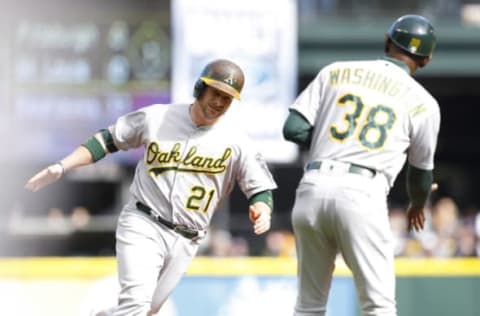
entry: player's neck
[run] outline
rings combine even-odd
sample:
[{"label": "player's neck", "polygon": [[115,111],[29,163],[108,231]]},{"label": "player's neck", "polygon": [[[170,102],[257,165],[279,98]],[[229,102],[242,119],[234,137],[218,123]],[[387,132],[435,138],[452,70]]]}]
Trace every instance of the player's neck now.
[{"label": "player's neck", "polygon": [[392,59],[398,60],[398,61],[403,63],[408,67],[410,75],[413,75],[417,69],[418,67],[418,65],[412,59],[405,55],[400,53],[396,53],[395,52],[385,55],[388,57]]}]

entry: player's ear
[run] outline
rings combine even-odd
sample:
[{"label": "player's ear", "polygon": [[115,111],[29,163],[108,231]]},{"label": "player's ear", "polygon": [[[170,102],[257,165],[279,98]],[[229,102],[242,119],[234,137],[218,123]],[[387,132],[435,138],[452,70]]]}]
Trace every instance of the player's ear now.
[{"label": "player's ear", "polygon": [[196,99],[200,98],[204,91],[206,87],[206,85],[203,80],[199,79],[198,79],[195,84],[194,86],[193,95]]},{"label": "player's ear", "polygon": [[389,38],[387,33],[385,33],[384,40],[384,50],[385,54],[388,54],[390,50],[390,47],[391,43],[390,38]]},{"label": "player's ear", "polygon": [[426,66],[429,62],[431,59],[431,57],[429,56],[425,56],[427,57],[423,57],[418,63],[419,67],[422,68]]}]

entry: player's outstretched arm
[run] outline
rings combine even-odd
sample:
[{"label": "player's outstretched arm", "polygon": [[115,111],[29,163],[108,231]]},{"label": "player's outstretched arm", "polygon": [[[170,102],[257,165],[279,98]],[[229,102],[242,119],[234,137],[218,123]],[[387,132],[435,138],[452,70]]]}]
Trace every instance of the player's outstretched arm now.
[{"label": "player's outstretched arm", "polygon": [[112,153],[118,151],[118,149],[114,143],[112,135],[109,129],[103,129],[85,141],[85,143],[78,147],[70,154],[60,161],[53,164],[45,168],[28,180],[24,187],[27,189],[34,192],[60,179],[68,170],[93,163],[105,157],[108,153]]},{"label": "player's outstretched arm", "polygon": [[73,152],[60,161],[46,167],[29,179],[25,185],[25,189],[35,192],[50,184],[55,182],[61,178],[67,171],[75,168],[81,166],[89,164],[93,162],[91,154],[88,149],[83,146],[79,146],[81,147],[76,148]]}]

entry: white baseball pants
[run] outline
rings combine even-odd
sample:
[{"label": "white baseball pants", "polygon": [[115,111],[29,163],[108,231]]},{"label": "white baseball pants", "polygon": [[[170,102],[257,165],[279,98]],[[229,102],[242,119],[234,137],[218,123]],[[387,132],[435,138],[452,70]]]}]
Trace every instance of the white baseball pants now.
[{"label": "white baseball pants", "polygon": [[298,294],[294,316],[310,316],[325,315],[328,296],[337,253],[340,252],[353,274],[363,316],[396,316],[393,240],[389,224],[386,200],[388,185],[383,175],[379,174],[372,178],[346,172],[338,174],[315,170],[310,170],[305,173],[296,192],[296,198],[292,214],[292,220],[296,241],[298,260]]},{"label": "white baseball pants", "polygon": [[143,213],[137,210],[133,203],[129,203],[120,215],[116,233],[116,252],[120,289],[118,305],[97,315],[114,316],[137,316],[154,315],[161,307],[182,277],[197,252],[198,244],[153,221]]}]

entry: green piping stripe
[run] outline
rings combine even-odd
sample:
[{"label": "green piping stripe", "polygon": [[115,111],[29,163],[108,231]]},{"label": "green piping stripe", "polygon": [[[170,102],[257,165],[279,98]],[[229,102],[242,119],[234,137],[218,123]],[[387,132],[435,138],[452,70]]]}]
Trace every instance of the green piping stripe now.
[{"label": "green piping stripe", "polygon": [[118,149],[114,142],[113,137],[109,130],[107,129],[103,129],[98,132],[100,132],[103,139],[106,147],[110,154],[118,151]]}]

